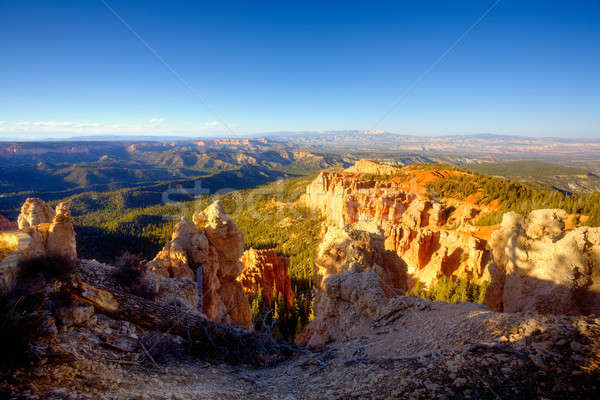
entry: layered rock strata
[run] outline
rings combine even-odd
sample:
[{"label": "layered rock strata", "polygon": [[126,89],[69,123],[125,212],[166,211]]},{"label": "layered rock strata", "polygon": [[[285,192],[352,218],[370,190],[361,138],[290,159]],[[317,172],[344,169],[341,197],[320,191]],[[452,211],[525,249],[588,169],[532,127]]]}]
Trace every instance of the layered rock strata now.
[{"label": "layered rock strata", "polygon": [[[408,290],[417,282],[429,285],[442,275],[455,278],[461,276],[465,276],[474,281],[483,281],[489,279],[486,268],[492,258],[486,240],[475,237],[469,232],[475,229],[470,223],[479,212],[477,208],[463,203],[459,207],[445,204],[416,193],[406,191],[405,181],[401,179],[374,179],[364,174],[358,164],[344,172],[322,172],[307,188],[304,200],[308,205],[321,211],[329,226],[340,227],[362,221],[369,221],[381,226],[385,240],[385,248],[394,252],[406,262],[408,275]],[[386,170],[385,174],[398,173],[402,169],[386,166],[390,171]],[[375,164],[376,168],[372,166],[366,170],[378,172],[379,164]]]},{"label": "layered rock strata", "polygon": [[294,295],[289,274],[289,268],[290,262],[288,258],[277,254],[274,249],[250,249],[245,251],[241,259],[243,266],[242,274],[236,279],[242,284],[247,295],[251,297],[257,294],[260,290],[266,301],[270,306],[272,303],[272,297],[274,291],[281,294],[289,309],[293,306]]}]

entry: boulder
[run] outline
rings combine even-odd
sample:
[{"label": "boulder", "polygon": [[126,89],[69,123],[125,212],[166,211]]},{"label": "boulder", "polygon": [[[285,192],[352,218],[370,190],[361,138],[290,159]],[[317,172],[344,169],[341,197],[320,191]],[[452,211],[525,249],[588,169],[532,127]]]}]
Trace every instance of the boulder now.
[{"label": "boulder", "polygon": [[500,229],[493,233],[490,242],[492,248],[494,260],[490,270],[492,280],[486,296],[487,303],[494,310],[509,312],[522,312],[531,311],[560,314],[581,314],[600,313],[600,228],[581,227],[567,232],[563,221],[567,213],[562,210],[535,210],[525,217],[514,213],[505,213]]}]

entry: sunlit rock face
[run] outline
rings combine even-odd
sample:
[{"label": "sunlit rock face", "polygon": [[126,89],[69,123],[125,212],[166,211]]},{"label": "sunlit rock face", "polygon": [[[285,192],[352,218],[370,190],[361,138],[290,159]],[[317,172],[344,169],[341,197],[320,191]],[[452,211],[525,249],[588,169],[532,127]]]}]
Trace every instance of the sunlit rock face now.
[{"label": "sunlit rock face", "polygon": [[317,288],[324,289],[324,282],[327,277],[344,272],[358,269],[362,272],[372,271],[380,277],[387,288],[388,296],[403,293],[406,288],[406,264],[393,252],[385,249],[383,231],[374,223],[362,222],[341,227],[329,227],[319,245],[315,261],[315,283]]},{"label": "sunlit rock face", "polygon": [[42,200],[38,198],[28,198],[23,205],[18,220],[18,229],[32,237],[31,255],[36,256],[42,255],[59,256],[73,259],[77,258],[75,233],[67,203],[62,203],[58,204],[55,211]]},{"label": "sunlit rock face", "polygon": [[315,285],[317,289],[314,306],[315,319],[305,328],[296,341],[300,344],[314,346],[322,345],[332,338],[337,339],[358,334],[356,329],[365,325],[366,321],[376,313],[378,308],[391,297],[404,294],[406,287],[406,265],[394,252],[385,249],[383,232],[374,222],[361,222],[341,227],[330,226],[327,230],[319,246],[315,262]]},{"label": "sunlit rock face", "polygon": [[274,249],[249,249],[243,253],[242,259],[243,269],[241,275],[237,278],[242,284],[246,293],[250,297],[256,295],[260,290],[267,303],[271,306],[273,299],[273,292],[280,293],[289,308],[293,307],[294,295],[289,274],[289,268],[290,262],[288,258],[277,254]]},{"label": "sunlit rock face", "polygon": [[323,345],[332,340],[340,340],[344,338],[360,336],[361,332],[377,312],[388,300],[384,286],[379,276],[373,271],[362,272],[361,268],[355,265],[355,269],[328,276],[323,281],[323,290],[318,293],[315,305],[315,318],[307,325],[296,339],[296,344],[314,347]]},{"label": "sunlit rock face", "polygon": [[[414,180],[406,170],[407,177],[397,176],[402,169],[362,160],[354,166],[342,172],[322,172],[307,188],[304,200],[309,206],[321,211],[329,226],[337,229],[360,222],[374,223],[382,229],[385,249],[396,253],[406,264],[406,287],[409,291],[417,282],[428,287],[441,276],[456,278],[463,276],[475,282],[489,280],[487,267],[492,257],[486,240],[475,237],[472,232],[476,229],[470,224],[480,211],[469,204],[451,205],[428,197],[421,186],[408,184]],[[371,174],[380,175],[375,178]]]},{"label": "sunlit rock face", "polygon": [[514,213],[508,213],[504,215],[500,229],[493,233],[490,243],[493,251],[494,261],[490,268],[492,281],[487,293],[487,303],[495,310],[510,312],[537,311],[547,313],[585,314],[600,313],[600,228],[582,227],[566,232],[564,221],[567,212],[557,209],[536,210],[525,216]]},{"label": "sunlit rock face", "polygon": [[154,259],[147,264],[149,270],[160,275],[181,280],[198,281],[201,275],[201,284],[202,296],[201,300],[202,310],[209,318],[238,324],[247,327],[251,327],[251,311],[242,285],[237,279],[242,270],[241,257],[243,253],[243,235],[232,220],[225,214],[220,204],[216,201],[202,212],[193,214],[193,222],[184,218],[175,226],[171,241],[164,246]]}]

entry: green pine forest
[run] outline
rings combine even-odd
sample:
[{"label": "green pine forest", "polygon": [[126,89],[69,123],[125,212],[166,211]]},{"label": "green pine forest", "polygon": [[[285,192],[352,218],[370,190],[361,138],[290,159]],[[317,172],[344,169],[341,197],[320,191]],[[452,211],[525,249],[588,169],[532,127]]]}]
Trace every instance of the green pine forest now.
[{"label": "green pine forest", "polygon": [[462,171],[468,174],[460,176],[450,176],[443,180],[438,180],[428,185],[431,190],[440,197],[452,197],[463,199],[470,195],[478,193],[482,196],[478,202],[484,205],[496,200],[500,203],[500,209],[486,215],[482,215],[476,222],[480,225],[492,225],[501,223],[503,213],[511,211],[526,214],[535,209],[552,208],[562,208],[570,214],[580,214],[589,218],[578,223],[590,226],[600,226],[600,190],[589,193],[569,193],[545,186],[518,182],[508,179],[471,172],[451,166],[446,167]]}]

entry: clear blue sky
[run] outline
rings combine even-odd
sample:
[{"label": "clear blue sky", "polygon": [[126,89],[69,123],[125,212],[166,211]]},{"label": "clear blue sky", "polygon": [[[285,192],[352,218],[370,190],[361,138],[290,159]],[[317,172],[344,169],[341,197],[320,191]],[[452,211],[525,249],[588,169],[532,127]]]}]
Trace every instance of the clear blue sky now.
[{"label": "clear blue sky", "polygon": [[[600,137],[600,1],[530,1],[502,0],[429,74],[422,75],[495,1],[491,0],[469,1],[317,2],[255,2],[137,1],[105,0],[189,85],[190,90],[138,40],[100,0],[46,1],[2,0],[0,10],[0,137],[70,136],[96,133],[179,134],[201,136],[231,133],[219,121],[224,121],[237,134],[284,130],[385,129],[393,132],[421,135],[491,133],[536,136]],[[404,98],[389,114],[385,114],[403,92]]]}]

